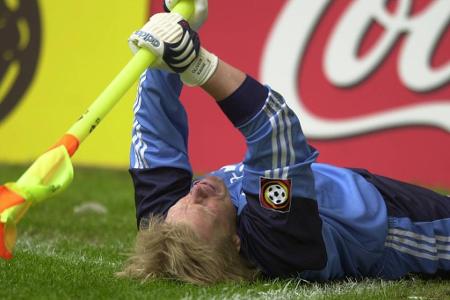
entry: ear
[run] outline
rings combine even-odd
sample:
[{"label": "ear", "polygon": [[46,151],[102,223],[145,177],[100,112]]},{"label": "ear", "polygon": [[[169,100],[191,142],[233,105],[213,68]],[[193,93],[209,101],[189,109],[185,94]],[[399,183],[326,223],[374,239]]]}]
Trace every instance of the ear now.
[{"label": "ear", "polygon": [[240,250],[241,245],[241,241],[238,235],[236,234],[235,233],[232,237],[233,244],[234,244],[237,251],[239,252]]}]

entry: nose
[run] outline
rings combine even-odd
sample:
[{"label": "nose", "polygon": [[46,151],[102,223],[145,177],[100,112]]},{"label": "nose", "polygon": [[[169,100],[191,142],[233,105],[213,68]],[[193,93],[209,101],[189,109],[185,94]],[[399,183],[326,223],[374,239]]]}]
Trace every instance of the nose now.
[{"label": "nose", "polygon": [[199,204],[203,202],[204,202],[205,198],[208,197],[208,196],[206,192],[202,187],[200,184],[196,184],[192,187],[191,192],[192,198],[192,202]]},{"label": "nose", "polygon": [[193,203],[199,204],[203,203],[208,196],[207,191],[203,188],[202,188],[201,184],[195,184],[192,188],[191,190],[192,198],[191,198]]}]

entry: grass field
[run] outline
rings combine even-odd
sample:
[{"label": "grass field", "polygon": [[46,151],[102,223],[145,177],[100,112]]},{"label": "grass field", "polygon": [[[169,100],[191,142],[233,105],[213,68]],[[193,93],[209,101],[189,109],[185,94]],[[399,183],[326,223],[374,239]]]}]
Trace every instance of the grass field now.
[{"label": "grass field", "polygon": [[[293,280],[263,281],[257,283],[237,285],[226,284],[209,287],[202,287],[166,281],[146,283],[115,278],[114,273],[120,270],[126,252],[132,247],[136,229],[134,215],[133,193],[130,179],[126,171],[119,171],[92,169],[77,169],[74,181],[68,190],[61,195],[31,209],[19,225],[18,242],[13,260],[0,262],[0,299],[210,299],[407,299],[450,299],[450,281],[434,279],[424,280],[417,278],[393,282],[387,282],[379,280],[346,281],[324,284],[316,284]],[[0,165],[0,183],[17,179],[24,171],[26,167]],[[85,205],[90,203],[102,206],[86,210]]]}]

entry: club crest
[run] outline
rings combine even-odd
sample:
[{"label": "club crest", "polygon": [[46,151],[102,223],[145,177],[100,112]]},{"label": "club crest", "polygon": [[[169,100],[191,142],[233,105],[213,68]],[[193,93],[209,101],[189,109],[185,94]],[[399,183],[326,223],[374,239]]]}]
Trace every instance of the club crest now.
[{"label": "club crest", "polygon": [[261,206],[265,208],[270,209],[281,212],[287,212],[290,210],[291,198],[291,179],[278,179],[266,178],[260,177],[260,193],[259,198]]}]

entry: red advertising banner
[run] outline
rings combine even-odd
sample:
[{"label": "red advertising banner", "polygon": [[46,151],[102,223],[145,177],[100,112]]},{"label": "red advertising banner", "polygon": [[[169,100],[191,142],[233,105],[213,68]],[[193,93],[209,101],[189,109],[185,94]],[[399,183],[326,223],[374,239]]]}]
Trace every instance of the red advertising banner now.
[{"label": "red advertising banner", "polygon": [[[367,168],[371,171],[398,179],[435,187],[450,187],[450,0],[324,0],[246,1],[230,0],[226,1],[211,1],[209,5],[209,19],[200,31],[203,45],[224,60],[238,67],[284,95],[289,105],[296,113],[311,144],[320,151],[319,161],[343,166]],[[204,172],[241,160],[245,152],[245,143],[239,133],[229,124],[212,99],[199,89],[185,88],[182,97],[190,118],[190,156],[195,172]],[[154,0],[152,4],[154,11],[160,11],[162,4]]]}]

